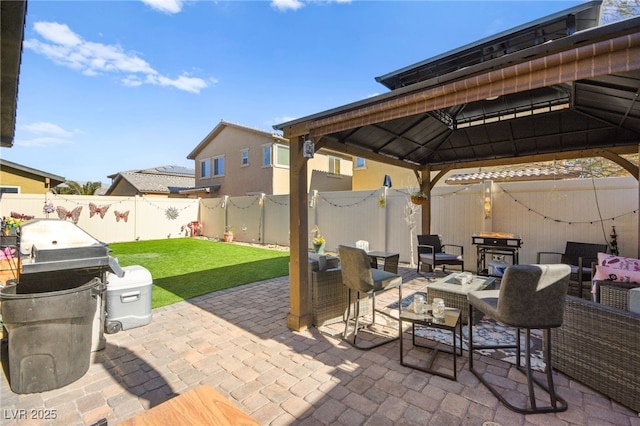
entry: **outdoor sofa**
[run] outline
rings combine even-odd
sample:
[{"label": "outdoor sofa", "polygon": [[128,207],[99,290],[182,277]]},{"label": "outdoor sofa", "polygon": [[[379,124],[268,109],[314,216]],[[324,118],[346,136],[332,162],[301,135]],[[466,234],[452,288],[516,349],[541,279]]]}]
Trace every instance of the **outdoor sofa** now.
[{"label": "outdoor sofa", "polygon": [[[567,296],[563,323],[561,327],[552,329],[552,367],[572,378],[603,394],[622,405],[640,413],[640,314],[629,310],[571,296]],[[628,304],[629,288],[636,284],[616,285],[610,282],[595,283],[599,290],[599,300],[605,303],[619,304],[626,299]]]}]

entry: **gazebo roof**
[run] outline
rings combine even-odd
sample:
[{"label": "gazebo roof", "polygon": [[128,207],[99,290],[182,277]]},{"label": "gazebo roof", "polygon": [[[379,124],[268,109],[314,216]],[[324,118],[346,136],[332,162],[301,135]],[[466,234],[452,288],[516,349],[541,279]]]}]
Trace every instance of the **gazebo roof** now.
[{"label": "gazebo roof", "polygon": [[592,1],[575,6],[488,37],[392,72],[375,79],[390,90],[408,86],[415,83],[446,75],[452,72],[510,54],[534,46],[540,45],[598,25],[602,1]]},{"label": "gazebo roof", "polygon": [[[640,141],[640,52],[640,16],[608,25],[582,30],[558,39],[526,48],[394,90],[388,93],[275,126],[284,132],[286,137],[303,136],[316,142],[316,150],[321,147],[382,162],[420,170],[428,165],[432,170],[494,164],[502,164],[584,156],[595,149],[608,149],[617,153],[637,152],[637,145]],[[387,76],[400,76],[411,72],[406,69]],[[452,59],[439,56],[436,62]],[[417,68],[427,67],[428,63],[420,63]]]}]

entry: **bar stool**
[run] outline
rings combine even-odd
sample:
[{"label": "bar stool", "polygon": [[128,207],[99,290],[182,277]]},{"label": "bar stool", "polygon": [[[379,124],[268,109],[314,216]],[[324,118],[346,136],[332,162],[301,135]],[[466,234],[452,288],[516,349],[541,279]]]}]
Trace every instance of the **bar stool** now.
[{"label": "bar stool", "polygon": [[[514,265],[507,268],[502,279],[499,290],[473,291],[468,294],[469,310],[469,370],[507,407],[516,412],[524,414],[559,412],[567,410],[567,402],[555,393],[551,365],[551,342],[549,329],[562,326],[565,302],[571,268],[566,264],[549,264],[547,265]],[[473,365],[474,350],[515,348],[517,360],[516,369],[526,375],[529,400],[529,404],[516,405],[508,401]],[[476,308],[496,321],[510,327],[516,328],[516,345],[473,345],[473,308]],[[547,383],[544,384],[533,376],[531,365],[531,329],[542,329],[544,334],[544,358]],[[539,406],[534,393],[534,383],[547,393],[550,401],[549,405]],[[525,331],[525,351],[526,365],[524,370],[520,363],[521,347],[521,329]]]},{"label": "bar stool", "polygon": [[[359,349],[368,350],[398,339],[397,329],[392,336],[367,346],[358,345],[356,341],[359,329],[360,305],[360,294],[365,293],[372,297],[372,320],[370,328],[376,324],[376,312],[398,321],[401,308],[402,276],[385,271],[372,268],[369,257],[363,249],[340,245],[338,249],[341,265],[343,283],[348,289],[348,304],[343,339]],[[399,288],[398,305],[398,317],[394,318],[388,311],[376,309],[375,293],[380,293],[394,288]],[[353,342],[349,341],[347,337],[351,318],[351,297],[352,291],[356,291]]]}]

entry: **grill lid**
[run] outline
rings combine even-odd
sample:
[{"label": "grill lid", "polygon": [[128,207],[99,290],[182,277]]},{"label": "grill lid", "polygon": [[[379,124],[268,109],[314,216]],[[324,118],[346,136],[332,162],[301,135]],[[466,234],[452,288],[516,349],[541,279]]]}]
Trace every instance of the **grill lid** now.
[{"label": "grill lid", "polygon": [[73,223],[58,219],[32,219],[20,225],[20,258],[22,266],[22,273],[32,273],[83,268],[99,268],[110,269],[118,275],[123,273],[115,260],[108,255],[109,251],[107,245],[97,240]]}]

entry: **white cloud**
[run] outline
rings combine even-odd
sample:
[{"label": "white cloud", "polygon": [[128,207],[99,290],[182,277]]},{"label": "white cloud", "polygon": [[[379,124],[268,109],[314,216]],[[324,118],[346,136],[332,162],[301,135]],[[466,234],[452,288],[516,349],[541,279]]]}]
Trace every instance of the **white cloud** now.
[{"label": "white cloud", "polygon": [[[126,51],[118,45],[108,45],[84,40],[66,25],[53,22],[38,22],[34,24],[35,31],[45,40],[29,39],[24,41],[23,46],[50,59],[56,63],[70,68],[88,76],[94,76],[102,74],[126,74],[120,80],[123,85],[131,87],[139,86],[144,83],[162,86],[170,86],[193,93],[198,93],[210,85],[206,80],[195,77],[189,77],[184,74],[174,79],[162,75],[157,71],[146,61],[134,53]],[[209,82],[216,82],[213,78]]]},{"label": "white cloud", "polygon": [[281,11],[292,10],[296,10],[304,7],[304,3],[300,0],[272,0],[270,6]]},{"label": "white cloud", "polygon": [[73,144],[73,136],[81,132],[78,130],[67,130],[53,123],[47,122],[37,122],[20,126],[19,130],[27,135],[26,137],[17,137],[14,145],[28,147],[46,147]]},{"label": "white cloud", "polygon": [[29,124],[20,126],[20,129],[33,134],[38,135],[47,135],[63,137],[71,137],[79,132],[78,130],[70,131],[66,130],[59,126],[55,124],[47,122],[37,122]]},{"label": "white cloud", "polygon": [[339,3],[344,4],[353,2],[351,0],[271,0],[271,7],[280,11],[297,10],[303,7],[307,4],[322,4]]},{"label": "white cloud", "polygon": [[72,144],[72,141],[65,139],[58,138],[52,137],[36,137],[38,138],[26,139],[16,139],[15,146],[32,147],[47,147],[61,145],[65,145]]},{"label": "white cloud", "polygon": [[60,24],[53,22],[36,22],[33,27],[41,36],[47,40],[57,44],[71,46],[82,44],[82,40],[76,34],[71,31],[67,25]]},{"label": "white cloud", "polygon": [[207,83],[203,79],[197,78],[189,77],[183,74],[176,79],[171,79],[167,77],[162,76],[150,75],[147,76],[147,81],[153,84],[164,86],[172,86],[179,89],[194,93],[199,93],[201,89],[207,87]]},{"label": "white cloud", "polygon": [[175,14],[181,12],[184,2],[183,0],[140,0],[144,3],[153,9],[157,10],[164,13],[171,14]]}]

